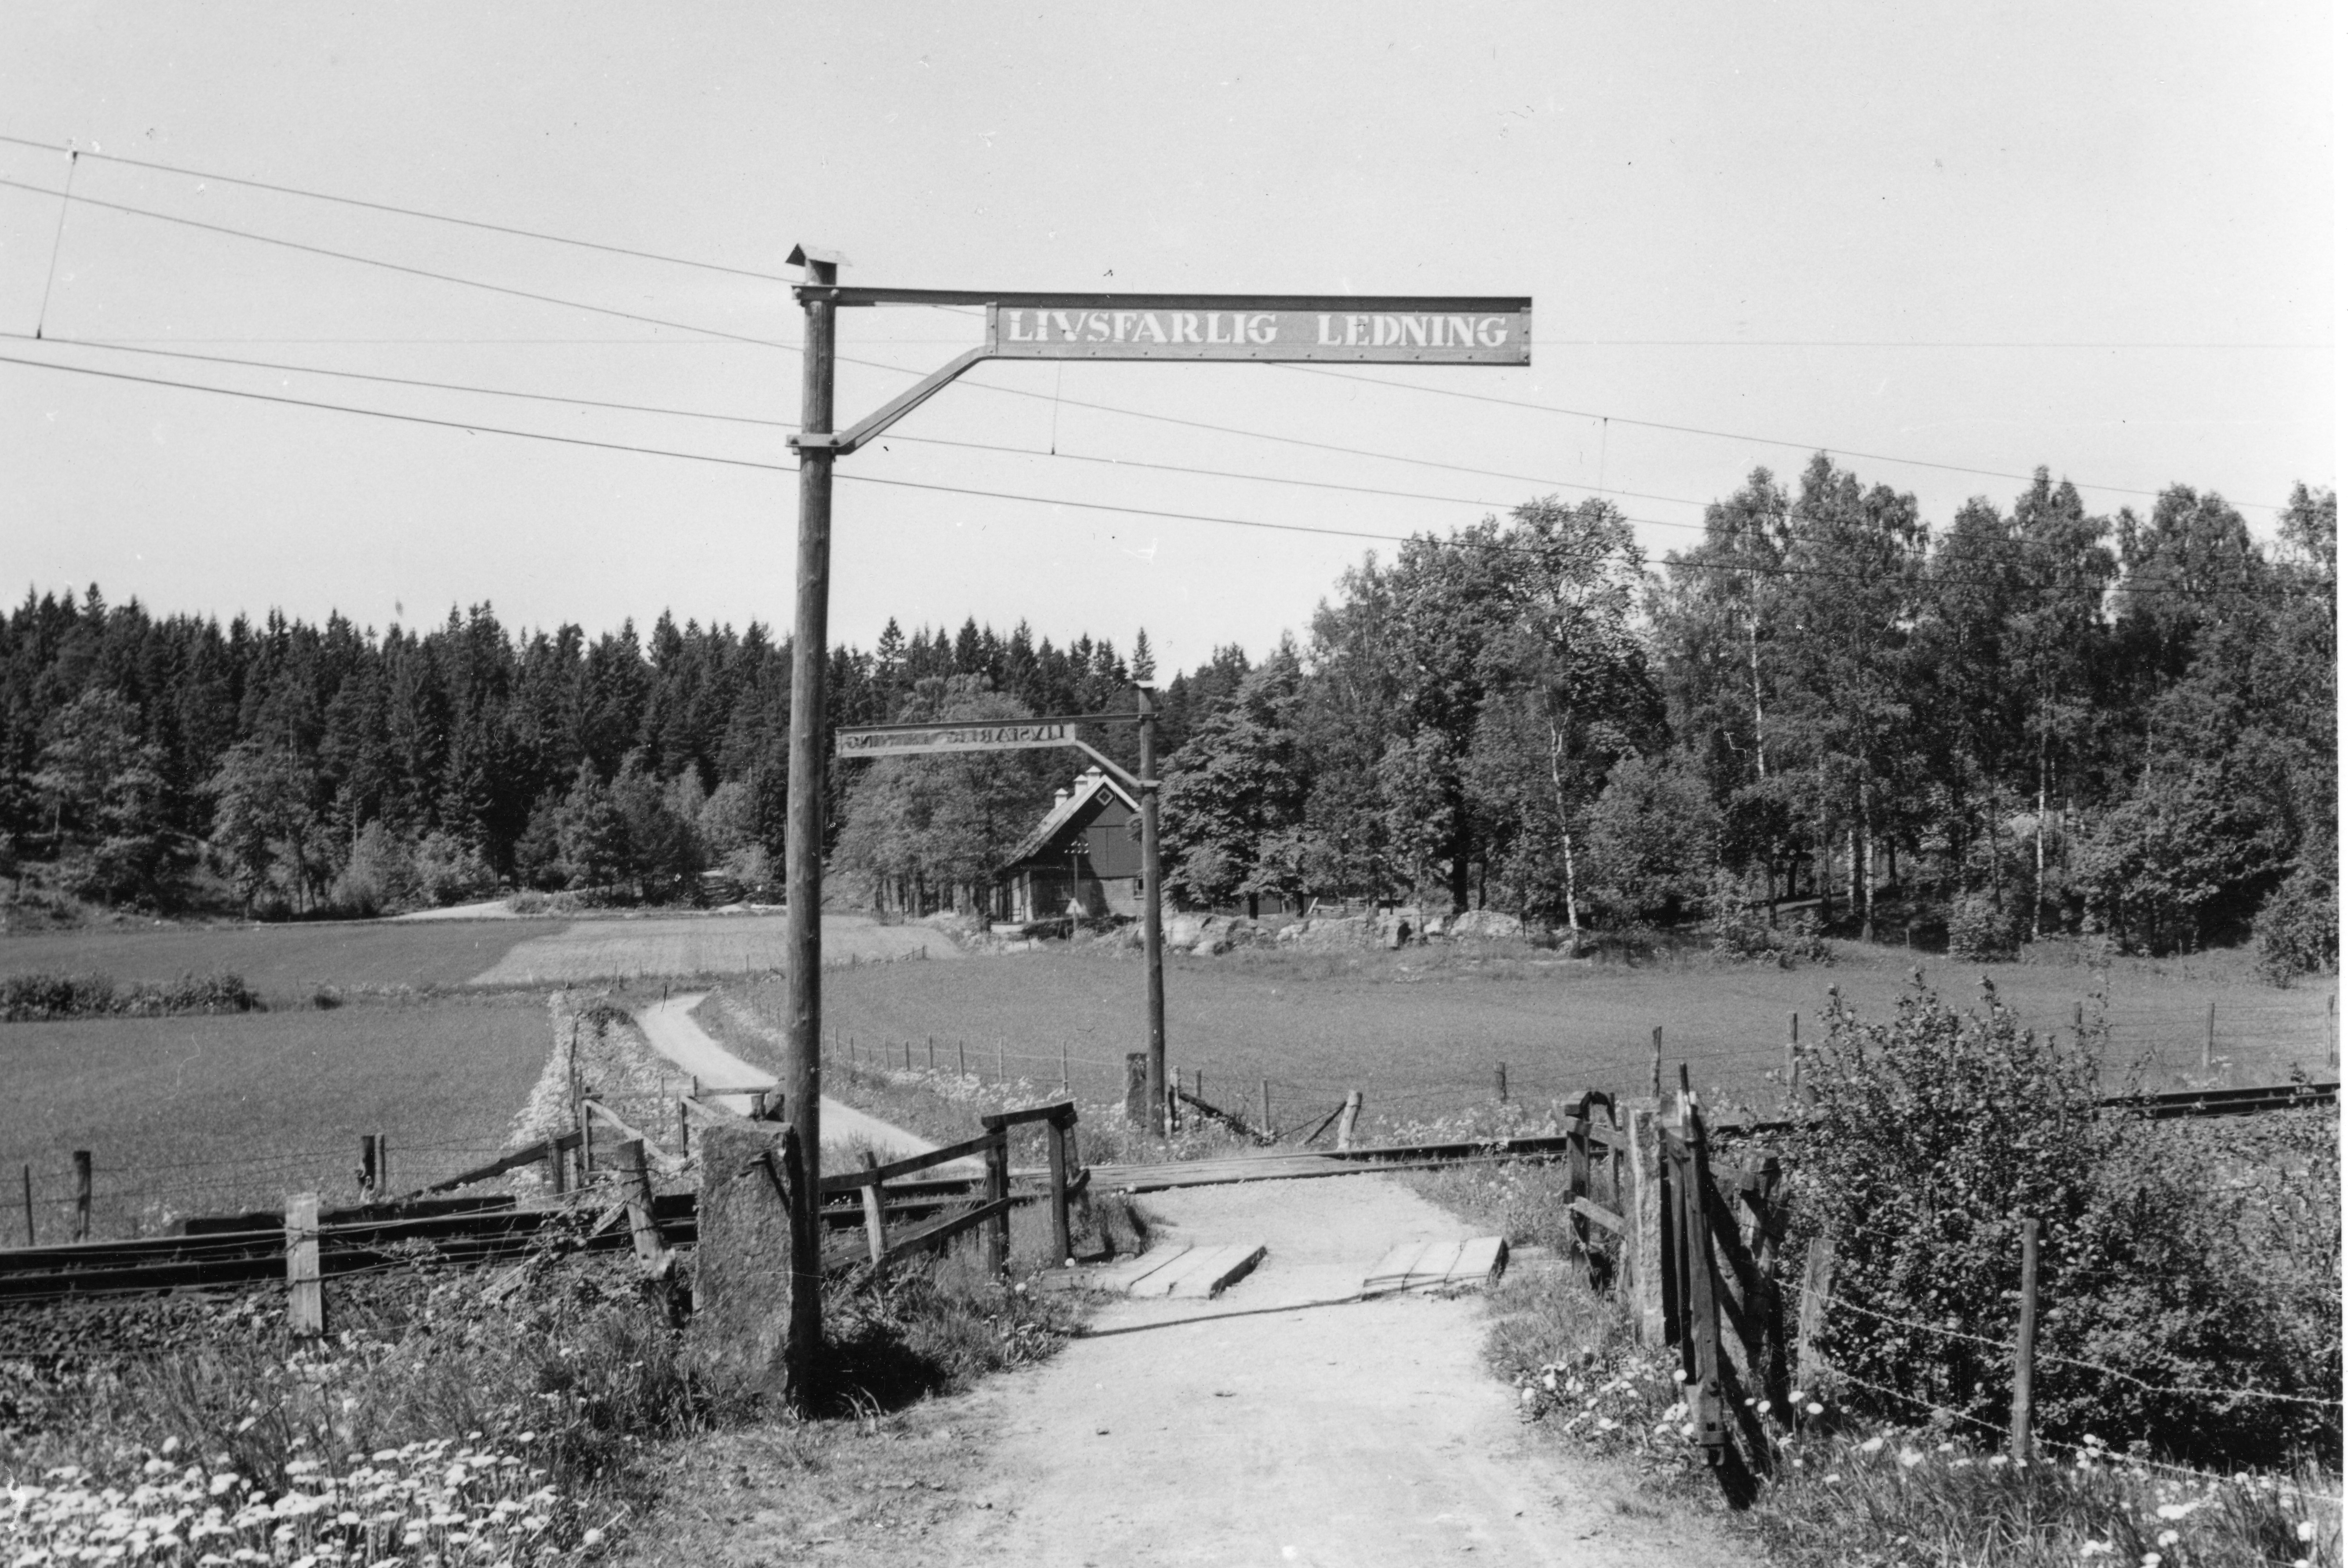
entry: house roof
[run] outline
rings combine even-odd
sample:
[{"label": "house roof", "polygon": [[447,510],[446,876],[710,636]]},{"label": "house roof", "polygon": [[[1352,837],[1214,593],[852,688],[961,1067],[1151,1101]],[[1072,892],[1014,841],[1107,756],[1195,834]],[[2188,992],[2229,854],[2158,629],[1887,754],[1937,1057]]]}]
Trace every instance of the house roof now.
[{"label": "house roof", "polygon": [[1058,794],[1051,810],[1005,861],[1005,869],[1022,863],[1038,853],[1081,811],[1100,799],[1114,799],[1138,813],[1141,809],[1137,799],[1097,766],[1078,775],[1070,789]]}]

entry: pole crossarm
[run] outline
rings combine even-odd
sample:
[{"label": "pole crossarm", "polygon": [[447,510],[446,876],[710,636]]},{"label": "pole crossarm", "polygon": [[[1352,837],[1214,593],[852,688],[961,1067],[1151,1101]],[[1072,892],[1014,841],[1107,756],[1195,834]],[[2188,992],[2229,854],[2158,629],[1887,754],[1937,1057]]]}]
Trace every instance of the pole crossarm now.
[{"label": "pole crossarm", "polygon": [[1207,294],[923,289],[808,283],[794,286],[801,302],[819,297],[840,308],[887,304],[998,306],[1019,309],[1359,312],[1419,312],[1514,314],[1530,311],[1533,303],[1529,296]]}]

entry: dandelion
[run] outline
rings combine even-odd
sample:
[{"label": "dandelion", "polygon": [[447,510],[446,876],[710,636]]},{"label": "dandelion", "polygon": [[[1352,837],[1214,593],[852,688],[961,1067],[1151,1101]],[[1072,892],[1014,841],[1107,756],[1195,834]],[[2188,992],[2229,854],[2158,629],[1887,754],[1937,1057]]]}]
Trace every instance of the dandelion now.
[{"label": "dandelion", "polygon": [[1898,1460],[1902,1469],[1911,1469],[1921,1462],[1925,1457],[1921,1452],[1912,1448],[1903,1448],[1898,1455]]},{"label": "dandelion", "polygon": [[1880,1451],[1885,1446],[1885,1439],[1879,1435],[1869,1438],[1858,1445],[1859,1451],[1871,1456]]},{"label": "dandelion", "polygon": [[1807,1414],[1813,1418],[1822,1416],[1825,1412],[1823,1405],[1815,1401],[1807,1404],[1804,1408]]},{"label": "dandelion", "polygon": [[592,1550],[600,1547],[603,1542],[603,1532],[599,1528],[591,1528],[582,1534],[581,1540],[582,1547]]}]

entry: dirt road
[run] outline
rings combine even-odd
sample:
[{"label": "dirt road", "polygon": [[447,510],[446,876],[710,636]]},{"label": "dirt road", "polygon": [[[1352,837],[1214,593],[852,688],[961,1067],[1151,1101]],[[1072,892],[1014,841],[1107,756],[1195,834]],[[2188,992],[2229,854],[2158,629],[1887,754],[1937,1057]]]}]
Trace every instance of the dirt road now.
[{"label": "dirt road", "polygon": [[1399,1241],[1464,1238],[1460,1223],[1388,1179],[1365,1176],[1160,1193],[1142,1202],[1172,1238],[1199,1243],[1262,1241],[1271,1250],[1260,1270],[1215,1303],[1122,1302],[1097,1315],[1087,1334],[1035,1373],[1004,1380],[972,1398],[982,1425],[997,1432],[983,1501],[932,1561],[1004,1565],[1317,1564],[1324,1568],[1414,1568],[1441,1561],[1516,1564],[1725,1564],[1746,1560],[1703,1520],[1664,1511],[1609,1470],[1530,1439],[1517,1421],[1509,1391],[1479,1364],[1484,1313],[1479,1298],[1348,1300],[1370,1263]]},{"label": "dirt road", "polygon": [[[636,1010],[633,1016],[647,1042],[664,1057],[707,1085],[757,1084],[772,1082],[773,1075],[734,1056],[706,1034],[691,1013],[707,996],[705,992],[683,993]],[[825,1095],[819,1101],[824,1147],[868,1147],[883,1159],[898,1159],[932,1151],[939,1146]],[[948,1175],[979,1175],[984,1168],[978,1161],[963,1159],[936,1168]],[[748,1095],[716,1096],[720,1106],[739,1115],[750,1115],[751,1102]]]}]

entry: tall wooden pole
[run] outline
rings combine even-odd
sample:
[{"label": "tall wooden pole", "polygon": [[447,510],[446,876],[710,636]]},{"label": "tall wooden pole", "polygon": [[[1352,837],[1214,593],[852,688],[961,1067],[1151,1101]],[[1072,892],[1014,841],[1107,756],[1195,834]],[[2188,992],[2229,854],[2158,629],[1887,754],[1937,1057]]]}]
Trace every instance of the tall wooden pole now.
[{"label": "tall wooden pole", "polygon": [[[813,1407],[815,1362],[821,1344],[821,1259],[817,1207],[820,1142],[820,917],[825,749],[824,733],[833,452],[828,446],[801,447],[787,814],[787,1033],[783,1084],[788,1117],[799,1143],[803,1186],[792,1194],[791,1238],[793,1288],[786,1358],[792,1399],[803,1411]],[[804,296],[801,433],[817,436],[832,432],[836,305],[827,296]],[[800,251],[807,286],[816,290],[837,281],[837,263]]]},{"label": "tall wooden pole", "polygon": [[1166,1119],[1167,1093],[1159,842],[1159,810],[1156,764],[1154,692],[1148,685],[1137,688],[1143,839],[1143,919],[1147,984],[1148,1100],[1158,1125],[1153,1130],[1162,1135],[1169,1130]]}]

